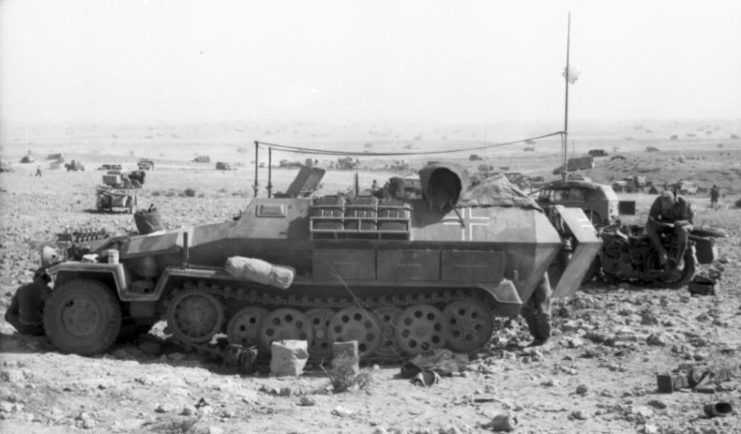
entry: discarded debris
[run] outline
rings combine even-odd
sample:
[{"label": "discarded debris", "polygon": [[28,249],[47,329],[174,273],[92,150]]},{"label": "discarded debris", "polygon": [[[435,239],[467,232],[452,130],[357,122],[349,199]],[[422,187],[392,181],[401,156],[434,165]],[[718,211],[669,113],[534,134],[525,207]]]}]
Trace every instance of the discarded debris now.
[{"label": "discarded debris", "polygon": [[440,376],[437,372],[433,371],[426,370],[420,372],[413,377],[412,382],[414,384],[426,387],[429,387],[440,382]]},{"label": "discarded debris", "polygon": [[724,417],[728,415],[732,412],[732,405],[728,402],[718,402],[716,403],[706,404],[704,407],[704,412],[708,418],[719,417]]},{"label": "discarded debris", "polygon": [[412,378],[422,371],[433,371],[442,376],[449,376],[456,372],[463,371],[470,362],[466,354],[455,354],[451,351],[446,349],[437,349],[424,352],[417,355],[403,364],[401,368],[401,378]]}]

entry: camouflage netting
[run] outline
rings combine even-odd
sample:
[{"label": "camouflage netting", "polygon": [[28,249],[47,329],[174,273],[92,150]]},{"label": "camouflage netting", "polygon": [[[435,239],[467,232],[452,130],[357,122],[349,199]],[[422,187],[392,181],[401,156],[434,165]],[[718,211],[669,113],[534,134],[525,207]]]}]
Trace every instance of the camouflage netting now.
[{"label": "camouflage netting", "polygon": [[515,186],[503,175],[488,178],[474,186],[465,168],[452,163],[431,163],[419,171],[423,195],[431,208],[438,209],[444,212],[449,212],[453,207],[472,206],[489,207],[487,206],[513,207],[542,210],[538,204]]}]

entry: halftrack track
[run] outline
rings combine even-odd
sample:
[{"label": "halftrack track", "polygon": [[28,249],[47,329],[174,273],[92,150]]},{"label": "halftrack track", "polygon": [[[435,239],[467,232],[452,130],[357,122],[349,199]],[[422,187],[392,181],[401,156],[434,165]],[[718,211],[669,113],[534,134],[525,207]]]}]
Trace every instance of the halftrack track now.
[{"label": "halftrack track", "polygon": [[346,297],[331,297],[280,295],[269,294],[202,280],[186,282],[172,292],[163,305],[161,313],[166,321],[176,343],[185,348],[218,357],[220,349],[211,343],[216,337],[225,335],[229,343],[259,347],[261,355],[269,353],[271,341],[285,339],[300,339],[308,341],[310,358],[316,360],[332,358],[332,342],[338,341],[357,340],[362,360],[398,360],[430,349],[447,348],[459,352],[473,352],[484,346],[490,338],[493,328],[490,302],[472,289],[454,289],[399,295],[389,293],[370,297],[357,297],[348,290]]}]

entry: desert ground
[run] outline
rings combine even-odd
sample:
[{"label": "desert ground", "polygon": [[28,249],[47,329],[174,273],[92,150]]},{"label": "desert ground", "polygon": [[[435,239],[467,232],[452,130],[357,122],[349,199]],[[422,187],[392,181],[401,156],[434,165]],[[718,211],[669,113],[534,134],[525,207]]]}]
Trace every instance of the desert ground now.
[{"label": "desert ground", "polygon": [[[332,394],[328,377],[313,365],[300,378],[227,375],[211,360],[145,336],[131,342],[119,342],[107,354],[91,357],[59,354],[45,339],[20,335],[8,323],[0,320],[0,431],[10,433],[242,433],[246,432],[285,433],[363,432],[372,433],[490,433],[487,423],[505,412],[518,421],[514,432],[551,433],[737,433],[741,432],[741,375],[710,393],[680,391],[669,394],[658,393],[655,375],[693,364],[738,367],[741,363],[741,209],[733,206],[741,195],[741,146],[739,122],[683,124],[630,123],[604,131],[596,127],[572,138],[574,156],[593,148],[603,148],[611,155],[598,159],[595,168],[582,173],[606,184],[633,174],[644,174],[658,184],[691,179],[704,189],[716,183],[724,192],[719,209],[711,210],[707,193],[689,196],[697,212],[697,223],[724,228],[729,236],[718,241],[721,264],[725,269],[717,296],[691,296],[686,288],[673,290],[620,284],[589,283],[572,297],[554,301],[555,336],[547,346],[533,348],[523,320],[502,321],[485,349],[473,355],[465,371],[425,388],[398,377],[400,365],[363,366],[371,381],[359,390]],[[17,287],[29,281],[40,262],[39,247],[67,228],[102,227],[117,233],[136,232],[131,214],[93,212],[95,187],[101,181],[100,163],[118,163],[132,171],[139,157],[152,157],[157,165],[138,194],[139,207],[156,204],[169,228],[230,219],[246,206],[253,195],[253,139],[328,148],[386,150],[403,143],[411,150],[442,149],[457,136],[456,146],[507,140],[485,128],[429,130],[364,128],[325,129],[212,125],[199,130],[158,128],[59,128],[50,133],[32,128],[4,134],[1,158],[12,163],[12,171],[0,173],[0,312],[4,313]],[[552,178],[551,171],[560,164],[557,141],[536,142],[535,151],[524,151],[522,144],[480,152],[483,162],[503,169]],[[363,189],[398,173],[383,169],[389,161],[362,157],[359,179]],[[321,186],[324,194],[348,189],[355,171],[328,171]],[[86,171],[50,170],[46,155],[56,151],[85,163]],[[730,401],[735,411],[726,418],[706,418],[703,404]],[[628,220],[644,222],[653,196],[639,193],[620,198],[636,200],[639,212]],[[297,170],[274,168],[275,191],[285,189]],[[411,157],[409,175],[426,160],[448,158]],[[236,170],[216,171],[213,164],[218,160],[231,162]],[[210,165],[190,161],[198,154],[211,154]],[[302,161],[302,155],[275,155],[274,164],[283,159]],[[260,195],[264,195],[267,169],[260,169]],[[17,163],[30,150],[36,159],[32,164]],[[468,165],[470,152],[449,156]],[[184,195],[186,187],[194,190],[192,197]],[[38,165],[44,175],[33,176]],[[617,153],[626,159],[610,160]],[[322,167],[329,159],[319,157]]]}]

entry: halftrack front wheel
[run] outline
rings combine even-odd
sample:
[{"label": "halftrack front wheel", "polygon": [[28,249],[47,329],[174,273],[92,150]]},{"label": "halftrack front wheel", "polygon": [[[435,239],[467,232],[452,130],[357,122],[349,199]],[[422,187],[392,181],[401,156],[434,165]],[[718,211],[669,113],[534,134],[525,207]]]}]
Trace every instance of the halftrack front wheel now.
[{"label": "halftrack front wheel", "polygon": [[332,319],[329,326],[329,330],[331,342],[335,342],[356,340],[358,344],[358,353],[361,359],[374,353],[381,343],[381,330],[378,325],[378,318],[368,311],[358,307],[348,307],[338,312]]},{"label": "halftrack front wheel", "polygon": [[53,291],[44,308],[43,319],[45,331],[51,342],[61,351],[65,353],[73,353],[85,356],[105,352],[118,337],[122,322],[120,305],[113,293],[107,286],[98,281],[86,279],[77,279],[68,282]]},{"label": "halftrack front wheel", "polygon": [[288,308],[280,308],[270,313],[264,318],[260,332],[260,340],[263,348],[270,351],[272,341],[287,340],[305,340],[311,343],[312,331],[309,320],[306,315],[296,309]]},{"label": "halftrack front wheel", "polygon": [[239,344],[248,347],[258,345],[261,325],[263,320],[269,313],[266,309],[254,306],[250,306],[240,310],[232,317],[227,326],[227,337],[229,342],[233,344]]},{"label": "halftrack front wheel", "polygon": [[210,340],[221,328],[224,318],[223,304],[213,295],[195,290],[189,290],[176,295],[171,304],[168,312],[167,321],[175,337],[187,343],[202,343]]},{"label": "halftrack front wheel", "polygon": [[410,355],[415,355],[428,350],[441,348],[445,345],[446,334],[443,315],[441,311],[431,305],[422,304],[412,306],[404,310],[396,321],[396,337],[397,343],[402,351]]},{"label": "halftrack front wheel", "polygon": [[469,352],[481,347],[491,338],[493,327],[492,317],[490,313],[486,308],[485,304],[474,299],[467,299],[453,302],[448,305],[443,312],[445,324],[447,345],[454,351],[459,352]]}]

